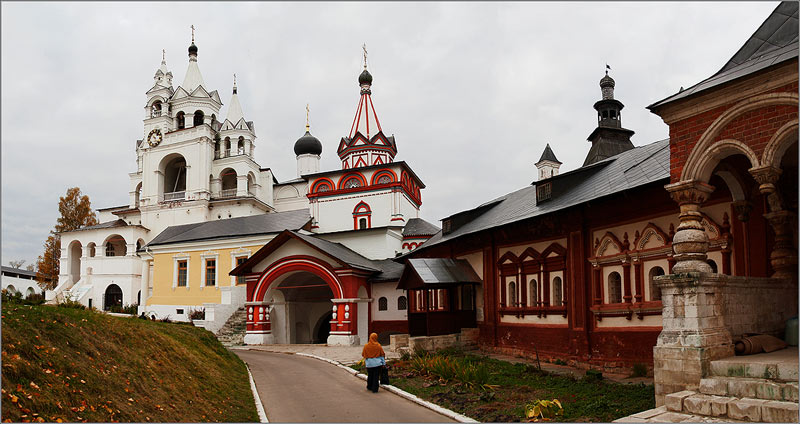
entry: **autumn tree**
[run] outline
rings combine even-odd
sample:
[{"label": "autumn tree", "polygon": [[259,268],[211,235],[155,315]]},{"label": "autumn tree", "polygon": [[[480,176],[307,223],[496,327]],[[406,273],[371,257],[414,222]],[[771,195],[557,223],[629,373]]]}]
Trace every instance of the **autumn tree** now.
[{"label": "autumn tree", "polygon": [[67,189],[66,195],[60,198],[58,207],[60,214],[54,229],[48,237],[44,244],[44,253],[38,257],[36,266],[38,283],[43,288],[52,290],[57,286],[60,264],[61,246],[59,233],[76,230],[86,226],[96,225],[98,222],[95,214],[92,210],[88,196],[82,195],[79,186]]}]

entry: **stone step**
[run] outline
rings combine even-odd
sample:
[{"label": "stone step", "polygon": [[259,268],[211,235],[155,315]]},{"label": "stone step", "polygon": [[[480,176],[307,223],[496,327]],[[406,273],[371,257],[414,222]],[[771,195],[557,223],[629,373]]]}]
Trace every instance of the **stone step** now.
[{"label": "stone step", "polygon": [[766,354],[762,354],[730,357],[711,362],[711,372],[713,376],[728,377],[742,377],[755,378],[788,382],[798,382],[798,353],[797,348],[790,348]]},{"label": "stone step", "polygon": [[714,419],[726,419],[750,422],[798,422],[798,403],[772,400],[712,395],[688,391],[683,391],[667,395],[665,399],[665,407],[668,412],[688,414],[695,416],[710,417]]},{"label": "stone step", "polygon": [[795,402],[798,401],[798,382],[781,382],[773,380],[741,377],[715,377],[705,378],[701,380],[699,388],[699,393],[710,395],[728,396],[740,398],[749,398]]}]

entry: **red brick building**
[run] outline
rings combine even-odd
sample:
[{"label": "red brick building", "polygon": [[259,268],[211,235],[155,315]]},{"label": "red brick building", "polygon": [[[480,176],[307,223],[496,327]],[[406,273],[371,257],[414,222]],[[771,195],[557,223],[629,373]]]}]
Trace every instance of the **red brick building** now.
[{"label": "red brick building", "polygon": [[[754,331],[778,334],[786,318],[796,313],[797,281],[797,132],[798,84],[797,3],[783,3],[716,75],[648,107],[670,126],[670,139],[636,147],[629,141],[633,132],[621,126],[622,103],[613,98],[614,80],[606,75],[600,82],[602,97],[594,106],[598,114],[598,128],[588,137],[592,145],[582,168],[541,179],[530,186],[442,220],[443,230],[409,256],[466,259],[483,280],[476,293],[476,319],[482,346],[496,350],[558,359],[603,368],[628,368],[637,363],[654,364],[654,346],[668,346],[693,347],[691,343],[663,336],[688,330],[677,325],[690,309],[672,304],[683,295],[671,289],[662,293],[664,274],[704,273],[711,276],[730,276],[715,318],[687,331],[704,332],[703,327],[726,334],[710,345],[718,357],[730,347],[731,336]],[[735,313],[740,305],[749,305],[749,313]],[[793,295],[794,308],[782,301]],[[655,364],[657,381],[661,364],[657,358]],[[550,164],[559,164],[550,151]],[[675,387],[666,385],[661,388],[667,392]],[[691,365],[685,375],[694,375]]]}]

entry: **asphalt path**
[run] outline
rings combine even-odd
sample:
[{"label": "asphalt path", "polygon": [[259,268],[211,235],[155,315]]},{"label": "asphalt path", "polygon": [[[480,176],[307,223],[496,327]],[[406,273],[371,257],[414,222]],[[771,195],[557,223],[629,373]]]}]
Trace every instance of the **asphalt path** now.
[{"label": "asphalt path", "polygon": [[385,390],[374,393],[366,389],[366,382],[329,363],[312,358],[287,354],[245,350],[233,350],[249,366],[269,422],[455,422],[449,418]]}]

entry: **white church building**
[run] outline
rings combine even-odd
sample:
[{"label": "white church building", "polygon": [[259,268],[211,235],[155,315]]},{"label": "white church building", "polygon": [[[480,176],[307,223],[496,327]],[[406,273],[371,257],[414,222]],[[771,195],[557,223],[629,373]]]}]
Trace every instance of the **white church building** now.
[{"label": "white church building", "polygon": [[[280,183],[268,168],[261,167],[254,159],[257,138],[254,122],[246,119],[239,100],[235,78],[226,110],[218,90],[211,90],[202,77],[198,60],[198,49],[193,40],[188,50],[188,65],[182,83],[173,88],[173,75],[163,58],[144,101],[142,139],[135,141],[136,165],[131,164],[128,205],[98,209],[98,225],[60,234],[62,247],[58,287],[47,295],[49,300],[72,299],[99,309],[134,304],[147,316],[183,320],[204,315],[198,322],[216,333],[233,314],[247,305],[248,343],[292,343],[325,342],[348,345],[366,340],[367,332],[406,332],[407,304],[404,291],[396,288],[403,266],[389,259],[410,251],[440,230],[419,218],[424,184],[407,163],[395,160],[398,151],[394,136],[384,134],[371,98],[372,75],[365,68],[358,78],[359,98],[352,126],[336,147],[342,169],[319,171],[323,144],[307,130],[294,144],[297,177]],[[269,268],[292,269],[261,287],[256,279]],[[270,329],[263,325],[265,314],[272,317]],[[312,265],[291,268],[304,260]]]}]

